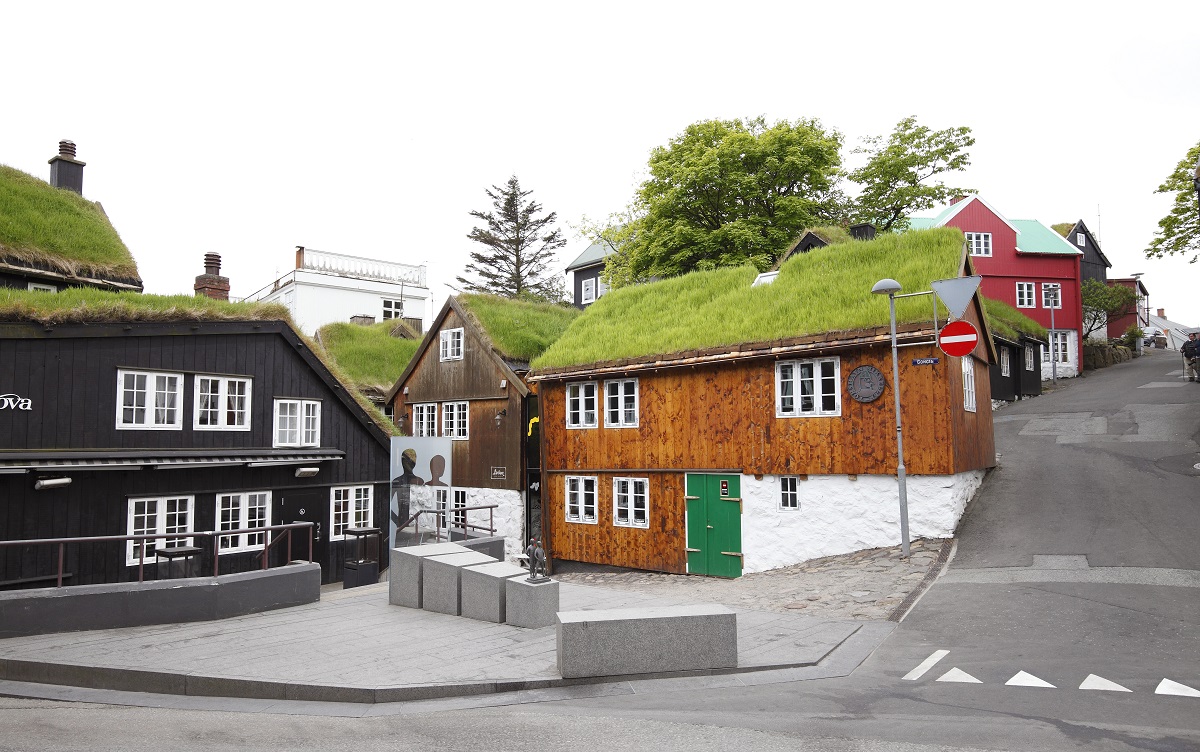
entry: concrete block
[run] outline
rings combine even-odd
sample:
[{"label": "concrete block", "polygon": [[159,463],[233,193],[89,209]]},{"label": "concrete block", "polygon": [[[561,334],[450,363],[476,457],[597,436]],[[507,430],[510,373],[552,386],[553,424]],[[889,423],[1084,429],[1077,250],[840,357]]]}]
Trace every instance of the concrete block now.
[{"label": "concrete block", "polygon": [[321,578],[321,566],[314,562],[294,562],[284,567],[225,575],[215,578],[219,585],[216,594],[215,618],[221,619],[229,617],[318,602],[320,598]]},{"label": "concrete block", "polygon": [[463,567],[496,562],[493,558],[480,553],[470,552],[427,557],[422,560],[422,608],[428,611],[433,611],[457,616],[461,614],[461,571]]},{"label": "concrete block", "polygon": [[488,555],[499,561],[505,561],[505,536],[488,536],[490,537],[472,538],[464,539],[456,541],[461,545],[471,550]]},{"label": "concrete block", "polygon": [[532,583],[523,578],[510,578],[505,581],[505,603],[506,623],[515,626],[530,628],[548,627],[555,624],[555,616],[559,606],[559,583],[555,581]]},{"label": "concrete block", "polygon": [[405,547],[391,549],[389,560],[389,604],[412,608],[422,608],[422,562],[426,557],[458,553],[465,553],[470,550],[456,543],[440,543]]},{"label": "concrete block", "polygon": [[737,667],[737,639],[736,612],[719,604],[692,605],[564,612],[557,615],[556,629],[558,668],[562,678],[572,678],[733,668]]},{"label": "concrete block", "polygon": [[468,618],[497,623],[504,623],[506,618],[506,587],[505,580],[512,577],[527,576],[527,571],[522,568],[505,562],[498,561],[494,563],[464,567],[461,573],[461,615]]}]

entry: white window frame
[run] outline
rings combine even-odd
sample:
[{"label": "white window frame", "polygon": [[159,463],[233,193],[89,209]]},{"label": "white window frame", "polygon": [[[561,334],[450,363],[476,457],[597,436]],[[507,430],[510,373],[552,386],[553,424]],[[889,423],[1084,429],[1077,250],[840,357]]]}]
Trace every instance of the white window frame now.
[{"label": "white window frame", "polygon": [[960,358],[961,364],[964,395],[964,409],[968,412],[976,412],[976,394],[975,371],[973,357],[968,355]]},{"label": "white window frame", "polygon": [[[249,431],[252,399],[252,379],[248,377],[230,377],[205,374],[196,374],[193,378],[193,429],[200,431]],[[212,424],[201,424],[202,413],[206,411],[202,406],[203,393],[201,387],[204,381],[217,383],[216,402],[217,422]],[[242,384],[245,388],[244,395],[233,395],[234,400],[239,396],[243,399],[241,409],[230,410],[230,389],[235,384]],[[240,416],[241,422],[229,423],[231,412]]]},{"label": "white window frame", "polygon": [[27,287],[28,291],[35,291],[57,293],[58,291],[57,286],[34,282],[28,282]]},{"label": "white window frame", "polygon": [[[626,379],[604,381],[604,423],[606,428],[635,428],[639,426],[640,402],[638,378]],[[613,410],[612,403],[613,398],[617,400],[617,409]],[[632,402],[632,407],[628,407],[630,398]]]},{"label": "white window frame", "polygon": [[1058,363],[1069,363],[1069,339],[1067,330],[1047,330],[1047,336],[1049,341],[1048,345],[1041,348],[1042,352],[1042,363],[1050,363],[1050,350],[1055,350],[1059,356]]},{"label": "white window frame", "polygon": [[359,485],[357,486],[339,486],[330,488],[330,541],[343,541],[347,539],[346,528],[373,527],[373,487],[369,485]]},{"label": "white window frame", "polygon": [[[180,373],[118,369],[117,374],[116,407],[116,430],[182,430],[183,425],[184,375]],[[134,419],[126,423],[124,414],[126,393],[125,382],[126,375],[135,378],[133,394],[143,394],[143,417],[141,422],[136,420],[136,395],[134,404],[128,406],[135,411]],[[173,407],[166,406],[158,407],[158,382],[160,378],[174,381],[175,388],[160,393],[173,397]],[[174,416],[172,421],[159,421],[159,413],[163,410],[173,410]],[[145,377],[144,389],[136,390],[136,381],[137,377]]]},{"label": "white window frame", "polygon": [[590,278],[582,279],[581,286],[581,304],[586,304],[594,302],[597,298],[596,289],[597,278]]},{"label": "white window frame", "polygon": [[[598,524],[597,504],[598,486],[598,476],[565,476],[564,481],[564,505],[566,521],[582,524]],[[590,500],[588,488],[590,484]],[[575,512],[571,513],[574,506]],[[590,509],[590,518],[588,513]]]},{"label": "white window frame", "polygon": [[381,317],[381,321],[399,319],[403,317],[403,299],[385,298],[381,299],[382,310]]},{"label": "white window frame", "polygon": [[[1042,295],[1042,308],[1049,309],[1052,307],[1056,309],[1062,309],[1062,296],[1060,283],[1041,283]],[[1050,293],[1053,293],[1053,298],[1048,297]]]},{"label": "white window frame", "polygon": [[459,402],[441,402],[442,422],[442,436],[456,440],[469,440],[469,402],[461,401]]},{"label": "white window frame", "polygon": [[1076,245],[1079,247],[1086,247],[1086,237],[1083,232],[1078,232],[1076,235]]},{"label": "white window frame", "polygon": [[[775,371],[776,417],[836,417],[841,415],[841,394],[840,357],[777,361]],[[812,394],[803,394],[804,381],[811,381]],[[812,407],[804,410],[803,401],[806,396],[812,397]],[[822,373],[828,364],[832,364],[833,375]],[[832,397],[833,407],[825,407],[826,397]],[[806,365],[811,371],[811,375],[805,378],[802,373]],[[831,393],[825,390],[832,386]]]},{"label": "white window frame", "polygon": [[[194,531],[194,496],[165,496],[161,497],[133,497],[128,500],[126,535],[172,534],[181,536],[173,539],[161,539],[142,541],[132,540],[126,541],[126,566],[137,566],[139,562],[139,553],[144,544],[147,549],[144,559],[145,563],[156,563],[154,552],[158,547],[178,546],[193,546],[193,538],[185,535]],[[179,514],[178,508],[173,512],[167,511],[166,507],[170,502],[183,503],[185,519],[182,523],[176,518],[174,524],[168,525],[170,516]],[[153,527],[135,524],[137,517],[147,518],[150,514],[154,517]],[[151,503],[155,505],[154,511],[148,514],[143,510],[141,515],[137,515],[139,504]]]},{"label": "white window frame", "polygon": [[[321,431],[321,402],[316,400],[277,398],[274,402],[272,429],[274,447],[319,447]],[[281,406],[295,407],[295,427],[281,428]],[[294,430],[295,441],[288,440]]]},{"label": "white window frame", "polygon": [[1027,371],[1035,371],[1035,353],[1032,345],[1025,345],[1025,366]]},{"label": "white window frame", "polygon": [[780,484],[781,490],[779,504],[780,511],[800,511],[800,503],[798,490],[799,484],[799,478],[796,476],[780,476]]},{"label": "white window frame", "polygon": [[1002,347],[1000,350],[1000,365],[1001,375],[1008,378],[1011,374],[1011,357],[1010,350],[1006,347]]},{"label": "white window frame", "polygon": [[458,328],[443,330],[439,333],[439,344],[440,361],[444,362],[447,361],[462,360],[464,348],[464,328],[460,327]]},{"label": "white window frame", "polygon": [[1036,285],[1032,282],[1016,282],[1016,308],[1036,308]]},{"label": "white window frame", "polygon": [[[218,532],[232,530],[270,526],[272,517],[271,492],[265,490],[216,494],[215,507],[215,528]],[[258,533],[239,533],[231,535],[222,535],[218,537],[218,554],[237,553],[251,551],[261,552],[270,533],[260,532]],[[251,511],[262,512],[251,517]],[[226,510],[232,513],[227,515]]]},{"label": "white window frame", "polygon": [[[649,511],[648,478],[622,477],[613,477],[613,526],[643,529],[649,529]],[[643,519],[639,523],[638,518],[639,498]]]},{"label": "white window frame", "polygon": [[438,403],[415,403],[413,407],[413,427],[412,436],[417,437],[436,437],[438,433]]},{"label": "white window frame", "polygon": [[992,257],[992,233],[965,232],[964,236],[971,256]]},{"label": "white window frame", "polygon": [[[596,428],[598,424],[599,405],[598,382],[591,381],[569,383],[565,385],[565,398],[566,429],[581,429]],[[591,409],[586,408],[589,399],[591,403]],[[590,397],[586,394],[590,391]]]}]

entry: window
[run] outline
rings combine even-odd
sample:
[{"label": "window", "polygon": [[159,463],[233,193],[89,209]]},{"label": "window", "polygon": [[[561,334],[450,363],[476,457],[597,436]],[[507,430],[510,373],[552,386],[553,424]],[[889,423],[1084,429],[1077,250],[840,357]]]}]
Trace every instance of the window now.
[{"label": "window", "polygon": [[1043,308],[1050,308],[1061,309],[1062,307],[1060,284],[1056,283],[1042,283]]},{"label": "window", "polygon": [[373,516],[372,493],[372,486],[355,486],[353,487],[336,487],[331,489],[331,530],[330,541],[346,540],[346,529],[351,528],[372,527]]},{"label": "window", "polygon": [[1035,285],[1031,282],[1016,282],[1016,303],[1018,308],[1035,308]]},{"label": "window", "polygon": [[840,367],[838,358],[777,362],[776,367],[776,417],[831,416],[840,415]]},{"label": "window", "polygon": [[1007,347],[1000,348],[1000,360],[1001,376],[1008,377],[1011,373],[1011,367],[1010,360],[1011,356],[1010,351]]},{"label": "window", "polygon": [[33,282],[28,282],[28,291],[37,291],[55,293],[57,292],[57,286]]},{"label": "window", "polygon": [[597,299],[605,294],[609,289],[607,285],[599,278],[596,281],[596,297]]},{"label": "window", "polygon": [[463,359],[463,344],[464,328],[456,328],[440,332],[440,361],[460,360]]},{"label": "window", "polygon": [[445,514],[447,507],[448,490],[444,488],[435,488],[434,492],[435,500],[435,508],[440,513],[437,518],[437,523],[440,529],[447,526],[447,522]]},{"label": "window", "polygon": [[464,529],[467,523],[467,513],[465,508],[467,507],[467,490],[454,489],[453,518],[453,525],[458,527]]},{"label": "window", "polygon": [[614,514],[613,521],[614,526],[641,528],[648,528],[648,508],[647,479],[641,478],[614,478],[613,483]]},{"label": "window", "polygon": [[386,320],[402,318],[403,314],[403,304],[401,300],[387,299],[382,300],[382,320]]},{"label": "window", "polygon": [[[127,535],[167,535],[193,532],[193,517],[192,512],[193,496],[157,498],[138,498],[129,500],[127,526]],[[127,541],[126,565],[138,566],[144,546],[146,563],[155,563],[154,550],[161,548],[193,545],[190,536],[142,541],[135,540]]]},{"label": "window", "polygon": [[961,358],[964,394],[964,407],[966,411],[972,412],[976,412],[975,370],[974,365],[974,359],[970,356],[966,356]]},{"label": "window", "polygon": [[182,394],[182,374],[175,374],[118,370],[117,415],[117,429],[182,429],[182,412],[180,405]]},{"label": "window", "polygon": [[593,278],[582,279],[581,290],[581,303],[584,304],[590,303],[595,301],[597,297],[596,292],[596,284],[597,280]]},{"label": "window", "polygon": [[605,415],[605,427],[638,427],[638,383],[637,379],[605,381],[606,408]]},{"label": "window", "polygon": [[1035,357],[1033,345],[1025,345],[1025,367],[1027,371],[1035,371]]},{"label": "window", "polygon": [[991,233],[976,233],[968,232],[964,234],[969,251],[971,256],[992,256],[992,237]]},{"label": "window", "polygon": [[454,439],[469,439],[468,415],[469,402],[447,402],[442,404],[442,436]]},{"label": "window", "polygon": [[1043,362],[1050,362],[1050,351],[1053,350],[1058,361],[1064,363],[1069,362],[1068,339],[1066,331],[1049,331],[1048,336],[1050,347],[1042,347]]},{"label": "window", "polygon": [[197,430],[250,430],[249,415],[251,388],[251,379],[196,375],[194,379],[195,410],[193,427]]},{"label": "window", "polygon": [[285,399],[276,399],[275,404],[274,420],[275,430],[275,447],[315,447],[320,445],[320,419],[321,405],[320,401]]},{"label": "window", "polygon": [[[270,501],[271,495],[269,490],[234,494],[218,494],[216,516],[219,531],[229,531],[243,529],[266,527],[271,524]],[[218,548],[221,553],[231,553],[256,550],[260,551],[265,544],[267,533],[257,532],[219,536]]]},{"label": "window", "polygon": [[596,495],[597,477],[567,476],[565,480],[566,496],[566,521],[572,522],[593,524],[597,524],[596,505]]},{"label": "window", "polygon": [[1076,233],[1076,245],[1082,248],[1086,246],[1086,237],[1083,232]]},{"label": "window", "polygon": [[596,394],[597,386],[596,382],[579,382],[566,385],[566,428],[593,428],[597,426],[597,415]]},{"label": "window", "polygon": [[781,476],[780,480],[781,488],[780,509],[787,511],[798,511],[800,507],[798,496],[798,478],[794,476]]},{"label": "window", "polygon": [[413,437],[437,437],[437,406],[434,402],[424,404],[413,404]]}]

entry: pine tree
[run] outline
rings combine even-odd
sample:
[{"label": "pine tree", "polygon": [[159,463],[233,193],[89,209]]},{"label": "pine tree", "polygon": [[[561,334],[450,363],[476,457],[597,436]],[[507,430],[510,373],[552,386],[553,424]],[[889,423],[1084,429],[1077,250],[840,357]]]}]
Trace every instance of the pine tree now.
[{"label": "pine tree", "polygon": [[540,218],[543,207],[529,197],[532,191],[522,191],[518,179],[514,174],[504,187],[494,185],[486,193],[493,201],[493,212],[471,211],[471,215],[487,224],[485,228],[475,227],[467,237],[485,246],[484,250],[470,252],[471,260],[464,271],[475,276],[474,280],[459,276],[457,280],[467,291],[489,293],[511,298],[525,297],[552,299],[560,288],[553,276],[547,277],[547,268],[554,258],[554,251],[566,245],[566,240],[554,225],[558,216],[553,212]]}]

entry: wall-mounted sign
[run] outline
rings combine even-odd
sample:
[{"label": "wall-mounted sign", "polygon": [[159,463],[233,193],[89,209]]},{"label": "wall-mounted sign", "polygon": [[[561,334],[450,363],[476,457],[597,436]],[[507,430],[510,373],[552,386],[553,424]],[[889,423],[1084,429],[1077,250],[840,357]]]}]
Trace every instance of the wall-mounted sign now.
[{"label": "wall-mounted sign", "polygon": [[0,394],[0,410],[7,409],[30,411],[32,410],[32,403],[30,398],[23,398],[16,394]]},{"label": "wall-mounted sign", "polygon": [[939,363],[940,359],[936,357],[928,357],[924,358],[916,358],[912,360],[912,365],[916,366],[929,365],[935,365]]},{"label": "wall-mounted sign", "polygon": [[847,389],[852,398],[861,403],[867,403],[872,402],[880,397],[885,387],[885,380],[881,371],[876,367],[869,365],[863,365],[852,370],[847,381]]},{"label": "wall-mounted sign", "polygon": [[491,466],[491,480],[506,480],[506,467],[501,467]]},{"label": "wall-mounted sign", "polygon": [[729,495],[729,480],[720,480],[720,496],[725,497]]}]

